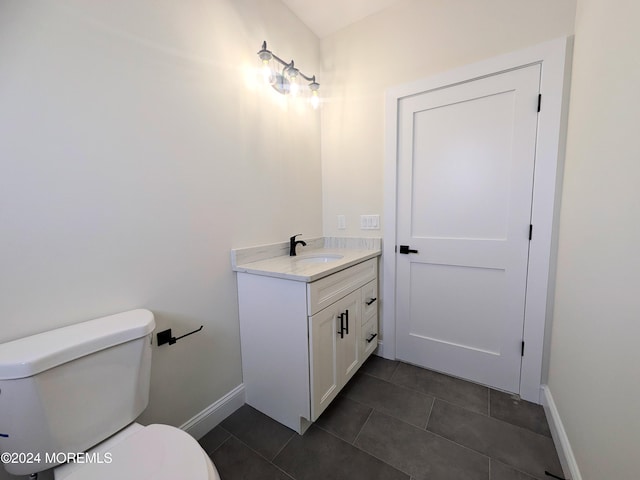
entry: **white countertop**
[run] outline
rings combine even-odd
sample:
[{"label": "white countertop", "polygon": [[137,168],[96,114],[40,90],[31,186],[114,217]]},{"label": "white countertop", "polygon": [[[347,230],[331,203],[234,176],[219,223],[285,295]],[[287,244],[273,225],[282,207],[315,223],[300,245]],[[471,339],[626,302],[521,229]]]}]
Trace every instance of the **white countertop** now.
[{"label": "white countertop", "polygon": [[[344,248],[316,248],[310,249],[298,247],[298,256],[281,255],[257,261],[232,265],[235,272],[241,272],[305,282],[312,282],[369,259],[379,256],[381,252],[381,248],[366,249]],[[306,263],[303,259],[320,255],[339,255],[343,258],[324,263]]]}]

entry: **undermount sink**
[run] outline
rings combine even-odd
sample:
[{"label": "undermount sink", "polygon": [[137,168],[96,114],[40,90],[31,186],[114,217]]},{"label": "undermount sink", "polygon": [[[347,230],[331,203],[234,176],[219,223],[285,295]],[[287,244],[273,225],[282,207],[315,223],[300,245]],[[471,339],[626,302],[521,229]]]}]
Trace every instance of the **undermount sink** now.
[{"label": "undermount sink", "polygon": [[334,254],[310,254],[308,255],[300,256],[294,260],[295,262],[300,264],[315,263],[328,263],[336,261],[342,259],[344,255]]}]

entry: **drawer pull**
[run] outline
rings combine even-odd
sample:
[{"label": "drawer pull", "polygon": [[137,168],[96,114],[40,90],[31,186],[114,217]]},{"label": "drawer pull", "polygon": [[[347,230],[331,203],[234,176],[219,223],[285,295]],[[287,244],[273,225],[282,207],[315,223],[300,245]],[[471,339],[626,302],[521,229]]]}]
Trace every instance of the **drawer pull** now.
[{"label": "drawer pull", "polygon": [[373,304],[377,299],[378,298],[371,298],[370,300],[365,302],[367,306],[369,306]]},{"label": "drawer pull", "polygon": [[348,308],[345,313],[346,321],[346,327],[345,332],[348,336],[349,332],[349,313]]},{"label": "drawer pull", "polygon": [[366,340],[367,343],[371,343],[377,336],[379,334],[375,333],[372,333],[370,337],[367,339]]},{"label": "drawer pull", "polygon": [[349,334],[349,312],[347,309],[345,312],[338,315],[337,315],[340,319],[340,330],[336,333],[340,334],[340,338],[344,338],[344,334]]}]

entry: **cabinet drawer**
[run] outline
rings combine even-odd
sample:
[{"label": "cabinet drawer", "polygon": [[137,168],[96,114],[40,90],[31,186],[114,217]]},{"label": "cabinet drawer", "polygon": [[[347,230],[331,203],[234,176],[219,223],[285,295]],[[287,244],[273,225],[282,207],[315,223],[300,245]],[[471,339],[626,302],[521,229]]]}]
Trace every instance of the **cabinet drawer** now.
[{"label": "cabinet drawer", "polygon": [[376,313],[362,326],[361,333],[360,347],[361,351],[361,361],[364,362],[368,357],[378,346],[378,317]]},{"label": "cabinet drawer", "polygon": [[377,280],[373,280],[362,287],[362,299],[361,297],[362,305],[362,324],[367,323],[373,314],[377,313],[378,305],[378,297]]},{"label": "cabinet drawer", "polygon": [[341,298],[376,278],[377,274],[377,258],[373,258],[311,283],[307,284],[308,302],[308,315],[311,316],[330,305]]}]

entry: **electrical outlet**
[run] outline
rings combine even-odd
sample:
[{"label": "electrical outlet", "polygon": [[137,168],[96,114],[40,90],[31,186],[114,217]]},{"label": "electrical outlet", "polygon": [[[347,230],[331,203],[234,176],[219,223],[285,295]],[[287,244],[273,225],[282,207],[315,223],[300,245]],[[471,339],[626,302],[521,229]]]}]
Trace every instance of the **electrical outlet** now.
[{"label": "electrical outlet", "polygon": [[360,215],[360,226],[362,230],[380,230],[380,222],[379,215]]}]

